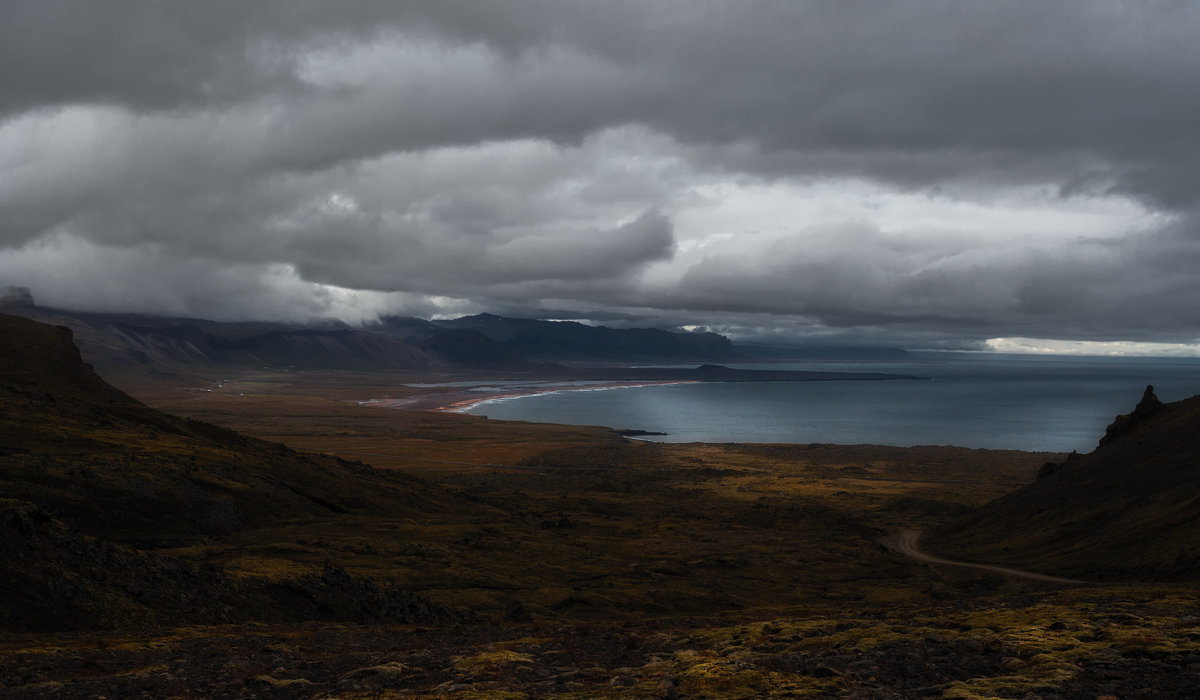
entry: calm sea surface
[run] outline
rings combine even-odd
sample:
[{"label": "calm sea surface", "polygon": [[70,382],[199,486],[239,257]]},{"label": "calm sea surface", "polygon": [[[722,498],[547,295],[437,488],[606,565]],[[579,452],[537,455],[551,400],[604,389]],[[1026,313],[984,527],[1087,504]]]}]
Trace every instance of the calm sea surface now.
[{"label": "calm sea surface", "polygon": [[949,353],[916,353],[910,361],[882,363],[818,363],[729,366],[752,368],[877,372],[918,375],[932,380],[729,383],[706,383],[563,392],[484,402],[467,412],[499,419],[591,425],[665,432],[669,435],[652,439],[673,442],[770,442],[911,445],[954,445],[982,448],[1086,452],[1092,450],[1113,416],[1131,411],[1148,383],[1165,402],[1200,394],[1200,358],[1088,358]]}]

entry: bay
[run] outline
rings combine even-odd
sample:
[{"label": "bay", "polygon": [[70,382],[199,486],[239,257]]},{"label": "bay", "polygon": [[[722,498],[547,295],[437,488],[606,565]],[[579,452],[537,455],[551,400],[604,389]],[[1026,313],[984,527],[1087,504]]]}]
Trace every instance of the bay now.
[{"label": "bay", "polygon": [[915,353],[909,361],[878,363],[812,363],[729,366],[747,368],[896,373],[923,376],[930,380],[719,383],[703,383],[560,392],[482,402],[465,412],[500,419],[604,426],[669,433],[653,440],[673,442],[744,442],[912,445],[953,445],[976,448],[1090,452],[1116,414],[1130,412],[1150,383],[1164,402],[1200,394],[1200,358],[1078,357],[935,352]]}]

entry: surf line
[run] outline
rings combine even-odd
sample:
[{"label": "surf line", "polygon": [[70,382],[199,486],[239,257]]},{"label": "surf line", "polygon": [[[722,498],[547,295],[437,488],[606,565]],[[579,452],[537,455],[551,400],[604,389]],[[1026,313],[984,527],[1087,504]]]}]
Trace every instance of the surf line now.
[{"label": "surf line", "polygon": [[629,383],[616,382],[612,383],[576,386],[561,386],[522,390],[454,401],[444,405],[438,406],[433,410],[452,412],[464,412],[482,404],[493,402],[564,392],[576,392],[610,390],[701,383],[697,380],[666,380],[662,381]]}]

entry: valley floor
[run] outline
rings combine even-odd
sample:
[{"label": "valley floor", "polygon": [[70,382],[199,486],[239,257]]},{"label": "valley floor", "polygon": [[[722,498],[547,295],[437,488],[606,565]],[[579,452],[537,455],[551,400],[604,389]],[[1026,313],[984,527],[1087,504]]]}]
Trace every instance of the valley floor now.
[{"label": "valley floor", "polygon": [[468,499],[477,510],[318,518],[285,522],[196,544],[163,548],[159,553],[218,567],[236,577],[285,577],[319,570],[326,560],[356,575],[393,582],[468,615],[468,621],[441,625],[245,624],[159,630],[6,636],[0,643],[0,697],[389,697],[404,698],[633,697],[1086,698],[1185,697],[1200,685],[1200,607],[1190,587],[1083,586],[1026,580],[989,572],[920,562],[884,546],[881,540],[902,530],[930,528],[1032,480],[1040,465],[1061,456],[954,448],[809,445],[662,445],[627,440],[606,429],[499,422],[468,416],[357,405],[366,388],[392,385],[387,376],[289,374],[237,379],[210,393],[148,387],[126,387],[155,407],[311,451],[328,452],[418,476]]}]

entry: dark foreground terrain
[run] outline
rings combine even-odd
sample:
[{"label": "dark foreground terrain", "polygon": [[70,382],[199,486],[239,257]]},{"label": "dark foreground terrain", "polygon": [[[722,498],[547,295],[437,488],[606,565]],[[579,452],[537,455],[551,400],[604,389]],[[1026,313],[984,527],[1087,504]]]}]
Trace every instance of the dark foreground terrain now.
[{"label": "dark foreground terrain", "polygon": [[[811,445],[660,445],[630,441],[605,429],[504,423],[472,417],[361,406],[350,400],[388,382],[386,375],[285,373],[237,379],[207,393],[154,385],[128,386],[145,404],[107,385],[80,362],[67,333],[29,321],[0,320],[0,654],[0,697],[289,697],[436,698],[602,697],[1123,698],[1193,697],[1200,684],[1200,607],[1186,562],[1143,561],[1078,585],[1043,583],[958,567],[923,564],[882,544],[900,530],[924,529],[943,556],[969,559],[970,547],[1003,549],[1008,531],[974,530],[993,516],[1014,534],[1004,564],[1051,573],[1084,573],[1105,544],[1089,532],[1062,531],[1086,558],[1059,561],[1016,527],[1007,503],[1072,480],[1076,462],[1101,468],[1129,452],[1182,471],[1190,464],[1167,456],[1188,449],[1185,429],[1161,444],[1152,423],[1139,423],[1088,457],[958,449]],[[1081,501],[1121,512],[1099,475]],[[1057,505],[1062,522],[1072,522],[1069,503]],[[1149,475],[1140,484],[1182,483]],[[1191,420],[1171,404],[1170,421]],[[1179,559],[1179,547],[1152,550]]]},{"label": "dark foreground terrain", "polygon": [[941,604],[822,606],[764,615],[724,615],[717,618],[676,617],[618,622],[538,621],[419,627],[319,624],[192,627],[145,633],[100,633],[8,638],[0,648],[0,681],[5,697],[336,697],[359,698],[681,697],[1034,698],[1191,698],[1200,680],[1200,617],[1190,594],[1118,588],[983,596],[960,595]]}]

